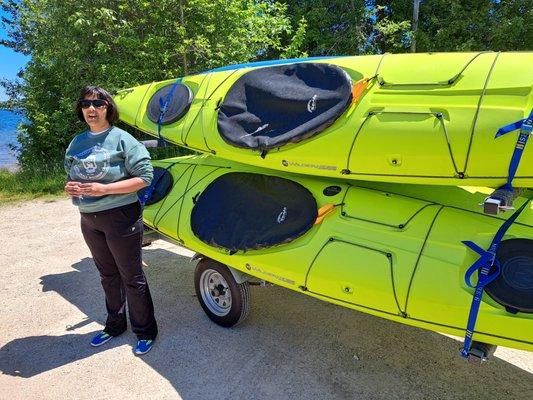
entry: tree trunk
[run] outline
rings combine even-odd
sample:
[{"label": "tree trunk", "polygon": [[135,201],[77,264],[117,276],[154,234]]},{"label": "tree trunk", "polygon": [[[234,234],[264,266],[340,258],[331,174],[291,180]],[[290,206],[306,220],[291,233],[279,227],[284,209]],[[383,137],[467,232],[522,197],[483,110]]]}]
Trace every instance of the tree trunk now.
[{"label": "tree trunk", "polygon": [[413,0],[413,9],[412,30],[412,38],[410,51],[413,53],[416,52],[416,34],[418,25],[419,7],[421,0]]},{"label": "tree trunk", "polygon": [[[182,59],[183,65],[183,75],[188,75],[188,63],[187,59],[186,48],[184,48],[183,51]],[[184,1],[180,0],[180,22],[183,27],[185,27],[184,14]]]}]

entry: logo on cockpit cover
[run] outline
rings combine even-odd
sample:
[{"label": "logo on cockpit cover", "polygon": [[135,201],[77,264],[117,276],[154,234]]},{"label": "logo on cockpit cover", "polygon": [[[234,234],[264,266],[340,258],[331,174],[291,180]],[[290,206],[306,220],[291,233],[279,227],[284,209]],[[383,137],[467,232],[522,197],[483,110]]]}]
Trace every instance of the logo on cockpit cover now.
[{"label": "logo on cockpit cover", "polygon": [[279,214],[277,218],[278,225],[285,221],[287,214],[287,209],[285,206],[282,211]]},{"label": "logo on cockpit cover", "polygon": [[316,104],[317,96],[316,94],[308,101],[307,105],[307,109],[309,113],[313,113],[316,109]]}]

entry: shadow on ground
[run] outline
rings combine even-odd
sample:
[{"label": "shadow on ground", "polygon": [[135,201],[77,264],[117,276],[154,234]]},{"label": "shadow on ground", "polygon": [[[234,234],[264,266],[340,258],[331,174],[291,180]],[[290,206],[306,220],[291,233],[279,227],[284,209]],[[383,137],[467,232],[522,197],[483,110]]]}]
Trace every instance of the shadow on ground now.
[{"label": "shadow on ground", "polygon": [[[194,294],[193,279],[194,266],[189,260],[166,250],[149,248],[145,250],[146,271],[154,298],[160,333],[156,347],[141,359],[172,384],[182,399],[291,398],[343,399],[428,399],[529,398],[533,389],[532,374],[495,357],[481,368],[471,367],[458,356],[460,343],[442,335],[402,325],[332,305],[277,287],[254,287],[252,293],[252,309],[249,318],[236,328],[226,329],[213,324],[203,313]],[[87,315],[87,319],[72,322],[63,336],[38,336],[15,339],[0,349],[0,370],[5,374],[27,378],[135,341],[131,332],[113,340],[101,348],[91,348],[88,343],[92,334],[75,334],[76,329],[95,320],[103,324],[105,318],[103,296],[96,271],[90,259],[82,259],[69,273],[42,276],[43,291],[55,291]]]}]

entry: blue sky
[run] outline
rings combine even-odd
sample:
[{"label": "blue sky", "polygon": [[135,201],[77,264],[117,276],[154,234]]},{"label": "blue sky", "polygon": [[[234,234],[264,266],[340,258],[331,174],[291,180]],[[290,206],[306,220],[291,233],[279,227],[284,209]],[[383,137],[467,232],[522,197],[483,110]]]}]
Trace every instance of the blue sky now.
[{"label": "blue sky", "polygon": [[[14,79],[19,70],[25,66],[29,59],[29,57],[24,56],[19,53],[16,53],[10,49],[0,45],[0,79]],[[4,28],[0,26],[0,39],[7,39],[7,34]],[[4,91],[0,87],[0,101],[7,100]],[[0,16],[7,16],[4,12],[0,10]]]}]

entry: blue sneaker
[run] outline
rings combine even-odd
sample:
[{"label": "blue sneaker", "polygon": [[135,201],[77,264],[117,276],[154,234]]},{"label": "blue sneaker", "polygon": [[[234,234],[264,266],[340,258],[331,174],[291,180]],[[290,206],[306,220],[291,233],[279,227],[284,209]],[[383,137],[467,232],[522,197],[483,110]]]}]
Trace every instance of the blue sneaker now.
[{"label": "blue sneaker", "polygon": [[106,331],[101,331],[94,336],[90,342],[91,346],[96,347],[100,346],[106,343],[114,337],[110,335],[105,332]]},{"label": "blue sneaker", "polygon": [[139,340],[133,352],[137,355],[141,355],[145,354],[149,351],[150,351],[153,346],[154,342],[154,340]]}]

